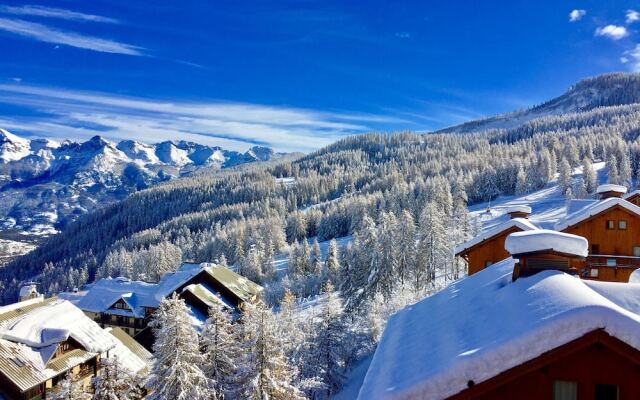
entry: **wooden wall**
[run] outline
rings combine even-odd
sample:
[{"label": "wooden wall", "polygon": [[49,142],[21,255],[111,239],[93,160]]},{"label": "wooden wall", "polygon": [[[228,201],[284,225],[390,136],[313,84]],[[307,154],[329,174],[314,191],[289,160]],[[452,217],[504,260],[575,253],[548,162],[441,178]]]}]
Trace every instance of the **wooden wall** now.
[{"label": "wooden wall", "polygon": [[450,398],[459,400],[466,399],[482,400],[505,399],[534,400],[541,399],[553,399],[553,385],[556,380],[577,382],[577,400],[595,400],[595,384],[609,384],[618,386],[618,400],[640,399],[640,352],[633,348],[601,331],[594,331],[577,340],[544,354],[536,359],[507,371],[489,380],[476,385]]},{"label": "wooden wall", "polygon": [[523,230],[517,227],[513,227],[483,243],[472,248],[465,253],[468,264],[468,274],[471,275],[485,268],[486,261],[491,261],[494,263],[509,257],[510,255],[505,249],[505,241],[507,236],[512,233],[521,231]]},{"label": "wooden wall", "polygon": [[[624,209],[617,206],[603,213],[572,227],[567,228],[562,232],[578,235],[584,237],[588,240],[590,248],[589,254],[594,254],[593,249],[594,244],[599,246],[599,250],[596,254],[613,255],[633,256],[633,246],[640,246],[640,218]],[[622,230],[618,229],[618,220],[627,220],[627,230]],[[614,220],[615,226],[613,230],[606,229],[606,220]]]}]

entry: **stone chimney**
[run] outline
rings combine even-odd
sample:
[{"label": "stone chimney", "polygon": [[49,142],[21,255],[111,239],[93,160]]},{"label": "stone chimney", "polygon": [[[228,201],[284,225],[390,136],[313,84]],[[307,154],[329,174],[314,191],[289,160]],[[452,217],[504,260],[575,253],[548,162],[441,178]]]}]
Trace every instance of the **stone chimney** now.
[{"label": "stone chimney", "polygon": [[584,237],[555,231],[539,229],[535,230],[512,233],[506,238],[505,248],[514,259],[515,263],[512,279],[516,280],[520,277],[530,276],[544,270],[557,270],[574,275],[578,273],[581,263],[588,256],[588,242]]},{"label": "stone chimney", "polygon": [[531,207],[523,205],[518,205],[514,206],[506,207],[505,212],[510,215],[510,219],[519,218],[528,218],[532,211]]},{"label": "stone chimney", "polygon": [[619,185],[611,184],[604,184],[597,187],[596,191],[602,201],[603,200],[609,198],[620,198],[627,192],[627,188],[623,186]]}]

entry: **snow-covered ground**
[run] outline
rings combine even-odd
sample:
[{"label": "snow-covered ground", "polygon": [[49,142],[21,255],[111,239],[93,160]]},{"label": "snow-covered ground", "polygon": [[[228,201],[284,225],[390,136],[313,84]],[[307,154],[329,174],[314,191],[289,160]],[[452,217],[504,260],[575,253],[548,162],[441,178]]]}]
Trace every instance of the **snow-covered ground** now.
[{"label": "snow-covered ground", "polygon": [[4,239],[0,239],[0,266],[11,259],[11,258],[26,254],[36,248],[35,244],[19,241],[10,240]]},{"label": "snow-covered ground", "polygon": [[[537,226],[544,229],[552,229],[556,222],[567,214],[567,202],[557,185],[557,181],[552,181],[542,189],[534,192],[519,196],[503,196],[489,202],[479,203],[469,207],[472,216],[479,218],[482,224],[482,229],[487,230],[503,222],[507,219],[506,212],[507,209],[514,206],[528,206],[532,208],[532,213],[529,219]],[[598,162],[593,164],[594,169],[597,173],[599,183],[606,183],[607,173],[604,162]],[[574,170],[573,177],[576,178],[582,174],[582,167],[579,167]]]}]

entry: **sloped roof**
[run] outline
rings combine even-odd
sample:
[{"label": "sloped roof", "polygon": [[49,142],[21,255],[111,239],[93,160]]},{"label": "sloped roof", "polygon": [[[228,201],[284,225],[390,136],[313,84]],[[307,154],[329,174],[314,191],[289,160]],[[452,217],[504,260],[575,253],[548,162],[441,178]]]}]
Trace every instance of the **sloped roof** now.
[{"label": "sloped roof", "polygon": [[634,214],[640,216],[640,207],[637,206],[622,198],[608,198],[603,200],[596,202],[573,213],[567,216],[556,224],[554,228],[559,231],[561,231],[575,225],[612,208],[617,206],[621,207]]},{"label": "sloped roof", "polygon": [[509,258],[455,283],[438,293],[400,311],[390,318],[363,383],[359,396],[361,400],[424,398],[446,398],[466,389],[468,380],[480,383],[553,349],[577,339],[594,330],[603,328],[607,333],[640,350],[640,284],[597,282],[586,281],[558,271],[545,271],[512,282],[513,259]]},{"label": "sloped roof", "polygon": [[624,195],[623,198],[627,200],[632,197],[637,196],[635,195],[640,195],[640,190],[637,189],[633,191]]},{"label": "sloped roof", "polygon": [[135,374],[144,371],[150,370],[154,359],[153,355],[134,339],[121,329],[117,328],[104,328],[112,336],[117,344],[114,348],[109,351],[108,358],[117,360],[118,364],[130,372]]},{"label": "sloped roof", "polygon": [[483,232],[466,242],[455,247],[454,252],[457,255],[479,244],[512,228],[517,227],[524,231],[539,229],[527,219],[521,218],[514,218],[506,221],[505,222]]},{"label": "sloped roof", "polygon": [[[107,312],[117,315],[141,317],[145,315],[144,308],[157,308],[162,300],[200,274],[207,274],[225,287],[243,301],[250,301],[262,291],[262,287],[227,268],[210,263],[184,263],[177,271],[165,274],[157,284],[130,280],[126,278],[106,278],[89,285],[85,291],[78,293],[62,294],[61,296],[71,299],[80,309],[91,312]],[[206,286],[193,289],[201,296],[208,297],[207,301],[214,300],[210,297],[218,292]],[[121,299],[130,306],[132,311],[117,309],[110,309],[111,305]],[[205,290],[212,293],[206,295]]]},{"label": "sloped roof", "polygon": [[[44,300],[28,301],[0,308],[0,372],[12,381],[22,390],[26,390],[59,374],[87,360],[116,346],[116,341],[78,308],[67,301],[54,298]],[[75,349],[58,357],[51,359],[60,342],[72,338],[81,345],[82,349]]]}]

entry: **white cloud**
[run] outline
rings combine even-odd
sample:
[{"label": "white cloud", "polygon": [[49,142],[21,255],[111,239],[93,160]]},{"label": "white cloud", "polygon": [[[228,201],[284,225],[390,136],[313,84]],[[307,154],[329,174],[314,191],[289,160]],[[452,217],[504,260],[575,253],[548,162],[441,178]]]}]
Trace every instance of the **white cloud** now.
[{"label": "white cloud", "polygon": [[15,19],[0,18],[0,29],[14,34],[34,40],[49,43],[60,44],[78,48],[100,52],[121,54],[137,56],[144,56],[142,48],[127,44],[113,41],[55,29],[42,24]]},{"label": "white cloud", "polygon": [[0,6],[0,13],[16,15],[33,16],[39,17],[56,18],[68,20],[109,23],[118,23],[119,21],[115,19],[107,17],[83,13],[64,9],[47,7],[34,5],[16,6],[8,6]]},{"label": "white cloud", "polygon": [[582,9],[575,9],[571,11],[569,15],[569,21],[571,22],[575,22],[581,20],[586,14],[586,10]]},{"label": "white cloud", "polygon": [[397,32],[396,31],[395,36],[402,39],[407,39],[411,37],[410,33],[405,31],[401,31],[403,32]]},{"label": "white cloud", "polygon": [[630,9],[626,11],[626,23],[629,24],[633,23],[639,20],[640,20],[640,12]]},{"label": "white cloud", "polygon": [[640,72],[640,44],[636,44],[636,45],[633,49],[625,51],[622,56],[620,60],[623,63],[629,65],[632,71],[636,72]]},{"label": "white cloud", "polygon": [[608,26],[596,28],[595,36],[600,36],[607,37],[613,40],[618,40],[627,36],[628,36],[628,32],[626,28],[622,26],[610,25],[606,25]]},{"label": "white cloud", "polygon": [[79,139],[101,134],[112,139],[136,139],[147,142],[155,142],[172,139],[184,139],[206,144],[221,145],[229,149],[245,150],[253,144],[265,144],[281,151],[310,151],[330,143],[346,135],[362,133],[373,130],[368,124],[377,123],[388,124],[407,123],[407,121],[379,115],[325,112],[316,110],[241,103],[219,102],[169,102],[120,96],[104,93],[85,92],[35,86],[8,84],[0,85],[0,103],[18,105],[35,111],[38,116],[27,116],[5,117],[0,123],[1,127],[13,129],[18,133],[30,133],[40,136]]}]

